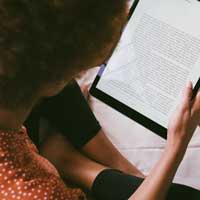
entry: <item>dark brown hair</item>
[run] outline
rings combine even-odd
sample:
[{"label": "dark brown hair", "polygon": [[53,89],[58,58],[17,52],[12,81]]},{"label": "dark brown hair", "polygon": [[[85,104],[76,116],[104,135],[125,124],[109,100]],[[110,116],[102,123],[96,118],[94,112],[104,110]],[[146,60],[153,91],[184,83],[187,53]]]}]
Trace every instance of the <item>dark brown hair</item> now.
[{"label": "dark brown hair", "polygon": [[76,72],[85,68],[94,60],[100,56],[106,51],[108,44],[114,43],[119,35],[119,33],[125,20],[126,4],[126,0],[0,0],[0,69],[2,69],[0,72],[0,105],[15,108],[19,103],[23,103],[33,96],[38,87],[42,84],[59,80],[67,73]]}]

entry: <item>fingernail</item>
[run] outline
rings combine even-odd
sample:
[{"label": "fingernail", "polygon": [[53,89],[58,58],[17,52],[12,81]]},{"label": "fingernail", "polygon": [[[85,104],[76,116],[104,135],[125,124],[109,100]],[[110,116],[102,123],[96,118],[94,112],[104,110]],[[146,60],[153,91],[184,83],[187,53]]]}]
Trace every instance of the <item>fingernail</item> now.
[{"label": "fingernail", "polygon": [[191,81],[190,80],[187,84],[188,89],[189,88],[193,88],[193,85]]}]

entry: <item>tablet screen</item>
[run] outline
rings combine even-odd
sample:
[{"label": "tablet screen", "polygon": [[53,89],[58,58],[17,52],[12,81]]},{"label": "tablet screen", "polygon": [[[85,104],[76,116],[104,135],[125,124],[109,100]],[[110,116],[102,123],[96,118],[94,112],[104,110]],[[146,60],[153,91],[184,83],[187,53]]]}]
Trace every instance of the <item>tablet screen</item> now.
[{"label": "tablet screen", "polygon": [[196,0],[140,0],[122,35],[120,42],[109,60],[105,69],[101,75],[101,77],[96,86],[98,90],[118,101],[140,114],[163,127],[167,129],[169,118],[180,100],[182,91],[187,82],[191,80],[195,86],[199,80],[200,72],[200,25],[197,24],[197,19],[200,19],[200,3]]}]

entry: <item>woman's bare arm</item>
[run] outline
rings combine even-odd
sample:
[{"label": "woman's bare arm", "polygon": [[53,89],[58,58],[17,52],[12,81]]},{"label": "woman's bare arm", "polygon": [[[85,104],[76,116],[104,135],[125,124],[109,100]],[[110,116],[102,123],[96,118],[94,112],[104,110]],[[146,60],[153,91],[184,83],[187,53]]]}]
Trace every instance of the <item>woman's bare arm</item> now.
[{"label": "woman's bare arm", "polygon": [[168,138],[167,142],[166,147],[160,159],[156,165],[151,171],[149,175],[135,193],[131,197],[129,200],[164,200],[166,197],[168,189],[170,186],[177,170],[183,158],[187,148],[189,142],[198,124],[200,117],[200,92],[196,98],[193,102],[191,101],[192,93],[192,84],[190,83],[186,88],[184,92],[183,99],[182,103],[172,117],[169,124],[168,133]]},{"label": "woman's bare arm", "polygon": [[164,200],[169,187],[172,182],[173,179],[179,165],[182,160],[185,149],[181,150],[180,149],[179,147],[172,147],[172,149],[166,149],[162,155],[160,160],[159,161],[150,173],[148,177],[145,179],[143,183],[133,195],[130,199],[131,200]]}]

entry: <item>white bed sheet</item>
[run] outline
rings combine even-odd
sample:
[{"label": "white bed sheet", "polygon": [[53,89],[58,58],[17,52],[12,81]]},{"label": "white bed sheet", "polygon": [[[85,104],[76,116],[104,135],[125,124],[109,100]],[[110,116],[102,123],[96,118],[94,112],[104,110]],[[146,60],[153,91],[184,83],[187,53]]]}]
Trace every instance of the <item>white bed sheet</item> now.
[{"label": "white bed sheet", "polygon": [[[166,141],[140,125],[110,107],[93,97],[90,96],[89,103],[96,116],[105,132],[112,142],[126,158],[136,165],[144,174],[148,175],[149,171],[155,164],[158,160],[163,150]],[[200,163],[200,130],[198,129],[193,137],[186,154],[184,159],[179,168],[175,178],[173,182],[184,184],[195,188],[200,189],[200,169],[199,171]],[[89,87],[93,81],[96,75],[98,68],[96,68],[86,72],[79,81],[80,85],[86,85]]]}]

